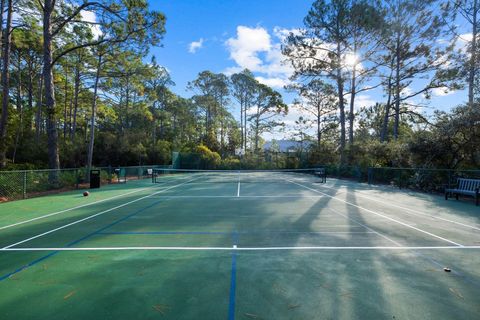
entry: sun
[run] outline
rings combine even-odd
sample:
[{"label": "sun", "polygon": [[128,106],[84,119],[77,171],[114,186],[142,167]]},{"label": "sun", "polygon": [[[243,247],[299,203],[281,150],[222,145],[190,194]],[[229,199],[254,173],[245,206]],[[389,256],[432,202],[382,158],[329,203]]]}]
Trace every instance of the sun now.
[{"label": "sun", "polygon": [[344,61],[346,66],[349,67],[354,67],[357,63],[358,65],[358,57],[356,55],[351,53],[347,53],[345,56]]}]

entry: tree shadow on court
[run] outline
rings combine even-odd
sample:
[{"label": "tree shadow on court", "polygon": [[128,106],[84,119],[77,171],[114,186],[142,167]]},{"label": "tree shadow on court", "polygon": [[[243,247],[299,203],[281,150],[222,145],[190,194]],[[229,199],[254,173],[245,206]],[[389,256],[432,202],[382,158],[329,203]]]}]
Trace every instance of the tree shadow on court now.
[{"label": "tree shadow on court", "polygon": [[[368,255],[363,255],[360,251],[352,253],[348,251],[340,250],[311,251],[307,250],[293,250],[278,252],[239,252],[238,289],[238,317],[257,317],[261,319],[326,319],[349,318],[391,318],[390,301],[385,300],[385,292],[380,284],[380,276],[375,266],[377,259]],[[305,232],[291,235],[287,240],[289,246],[356,246],[355,239],[346,239],[344,233],[328,233],[305,238],[305,233],[326,230],[336,221],[345,225],[341,226],[353,234],[363,227],[359,224],[349,220],[350,216],[359,216],[358,209],[347,212],[346,217],[333,214],[329,207],[338,201],[328,197],[310,199],[311,205],[291,224],[291,229]],[[373,234],[367,233],[362,240],[362,246],[376,246]],[[280,246],[285,240],[280,239]],[[362,271],[357,271],[360,265]]]},{"label": "tree shadow on court", "polygon": [[229,252],[194,252],[138,251],[130,252],[63,252],[47,260],[43,263],[18,274],[12,278],[0,283],[0,290],[2,297],[0,301],[0,318],[5,319],[80,319],[84,318],[107,319],[197,319],[225,319],[228,313],[228,297],[231,269],[231,257]]},{"label": "tree shadow on court", "polygon": [[[231,301],[230,289],[233,264],[231,251],[191,251],[132,251],[108,252],[62,252],[32,266],[0,284],[0,318],[10,319],[33,318],[104,318],[226,319]],[[420,318],[435,307],[439,309],[434,315],[461,315],[461,305],[480,295],[478,290],[459,288],[454,279],[442,277],[436,272],[425,271],[415,263],[418,257],[409,253],[332,250],[326,251],[236,251],[236,295],[233,300],[239,318],[278,319],[393,318]],[[291,246],[320,243],[357,245],[356,241],[337,234],[323,234],[320,239],[300,232],[313,232],[322,227],[322,221],[328,224],[332,215],[345,222],[345,229],[355,233],[360,226],[369,224],[366,214],[353,206],[348,206],[342,217],[329,210],[342,203],[327,197],[311,199],[296,208],[289,198],[275,198],[272,202],[252,201],[243,206],[230,202],[207,203],[191,202],[183,213],[198,214],[202,209],[219,207],[217,212],[207,212],[190,221],[193,228],[215,229],[222,225],[231,225],[238,234],[238,244],[277,245],[282,243]],[[62,247],[74,239],[79,239],[159,200],[164,200],[154,197],[126,210],[118,210],[79,224],[52,238],[45,238],[44,245],[54,243]],[[38,221],[38,229],[24,229],[23,237],[52,228],[52,224],[64,225],[87,214],[80,213],[74,216],[60,216],[52,221]],[[145,223],[168,217],[160,203],[155,211],[140,211],[137,215]],[[9,252],[0,255],[7,258],[5,265],[15,269],[20,261],[36,258],[37,253],[27,256]],[[378,246],[378,237],[368,232],[361,239],[363,246]],[[141,227],[138,221],[124,220],[118,224],[133,230]],[[346,192],[346,201],[356,205],[357,200],[354,192]],[[225,246],[225,238],[211,240],[210,246]],[[286,213],[280,218],[280,207],[305,211]],[[286,227],[295,232],[272,235],[266,229],[287,231]],[[376,225],[375,231],[388,232],[388,226]],[[183,211],[171,209],[172,217],[181,215]],[[437,285],[442,293],[432,294]],[[423,304],[432,303],[427,306],[416,306],[419,301]],[[475,314],[474,306],[468,314]],[[446,311],[447,306],[452,306],[452,311]],[[229,245],[236,244],[231,238]]]},{"label": "tree shadow on court", "polygon": [[[359,251],[357,261],[362,262],[358,265],[363,272],[363,279],[360,274],[356,282],[359,290],[363,291],[363,296],[376,308],[398,318],[421,318],[428,314],[433,318],[454,318],[463,317],[468,314],[475,314],[475,301],[470,298],[470,305],[465,308],[466,297],[473,297],[477,295],[480,288],[477,280],[472,281],[474,276],[463,271],[457,272],[453,277],[442,270],[442,263],[430,257],[428,253],[408,250],[409,251],[376,251],[363,253]],[[362,218],[370,213],[355,209],[349,210],[350,217],[363,224],[368,225],[368,219]],[[385,223],[384,229],[376,225],[373,229],[384,235],[390,237],[392,227]],[[347,201],[356,205],[355,188],[347,194]],[[365,313],[362,306],[357,312],[364,317]],[[410,243],[399,242],[407,247]],[[376,245],[374,240],[372,246]],[[386,303],[378,305],[379,302]],[[368,265],[366,269],[364,263]]]}]

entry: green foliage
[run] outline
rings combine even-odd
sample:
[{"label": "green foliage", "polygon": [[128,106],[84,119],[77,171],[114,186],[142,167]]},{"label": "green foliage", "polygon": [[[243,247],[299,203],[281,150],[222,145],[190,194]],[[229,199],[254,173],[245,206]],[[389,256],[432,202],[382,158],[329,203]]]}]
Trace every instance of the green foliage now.
[{"label": "green foliage", "polygon": [[159,140],[148,152],[148,157],[150,162],[157,164],[161,164],[164,165],[169,164],[171,163],[172,147],[171,142],[163,140]]},{"label": "green foliage", "polygon": [[221,163],[221,159],[220,155],[216,152],[210,150],[207,146],[203,145],[200,145],[195,148],[194,152],[199,155],[199,158],[201,162],[201,168],[204,169],[213,169],[217,168],[220,164]]}]

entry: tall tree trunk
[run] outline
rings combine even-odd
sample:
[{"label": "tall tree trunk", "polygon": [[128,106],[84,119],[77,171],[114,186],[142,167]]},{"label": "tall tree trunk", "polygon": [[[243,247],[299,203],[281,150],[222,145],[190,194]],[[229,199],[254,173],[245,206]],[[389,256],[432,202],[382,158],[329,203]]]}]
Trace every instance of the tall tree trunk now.
[{"label": "tall tree trunk", "polygon": [[[47,120],[47,131],[48,153],[48,164],[50,169],[59,169],[60,165],[59,158],[57,127],[55,112],[56,107],[53,68],[52,41],[53,41],[52,30],[52,14],[54,10],[55,0],[44,0],[43,17],[43,48],[44,52],[43,61],[43,72],[45,91],[45,104]],[[57,185],[58,179],[58,170],[53,170],[49,177],[50,182]]]},{"label": "tall tree trunk", "polygon": [[474,100],[474,96],[475,76],[477,68],[477,33],[478,31],[477,20],[478,0],[473,0],[472,23],[472,32],[471,53],[469,65],[468,88],[468,101],[470,106],[473,106]]},{"label": "tall tree trunk", "polygon": [[340,43],[337,43],[337,57],[338,61],[337,72],[336,76],[339,102],[340,116],[340,124],[341,128],[340,139],[340,161],[341,165],[345,165],[345,151],[346,139],[345,116],[344,93],[344,82],[342,72],[341,56],[341,52]]},{"label": "tall tree trunk", "polygon": [[[74,141],[77,128],[77,120],[78,104],[80,85],[80,68],[78,64],[75,68],[74,90],[73,109],[73,117],[70,136],[72,142]],[[77,62],[80,63],[80,61]]]},{"label": "tall tree trunk", "polygon": [[64,93],[64,110],[63,114],[64,118],[63,125],[63,138],[64,142],[66,141],[67,129],[67,115],[68,95],[68,68],[69,67],[65,66],[65,74]]},{"label": "tall tree trunk", "polygon": [[394,62],[394,61],[393,57],[390,63],[390,74],[388,78],[387,93],[388,91],[387,102],[385,106],[385,112],[382,125],[382,129],[380,137],[380,142],[384,143],[382,142],[388,141],[388,129],[390,114],[391,105],[392,89],[392,81]]},{"label": "tall tree trunk", "polygon": [[318,104],[317,107],[317,116],[316,114],[317,120],[317,146],[318,150],[320,150],[321,142],[321,112],[320,104]]},{"label": "tall tree trunk", "polygon": [[240,111],[241,129],[241,148],[244,148],[244,137],[243,118],[243,114],[244,104],[242,96],[240,99]]},{"label": "tall tree trunk", "polygon": [[9,91],[9,76],[10,54],[11,44],[12,22],[13,0],[8,0],[7,22],[3,37],[4,49],[2,71],[2,112],[0,122],[0,168],[6,167],[6,150],[7,146],[6,141],[6,134],[8,115]]},{"label": "tall tree trunk", "polygon": [[388,133],[388,127],[390,114],[391,102],[391,80],[389,80],[388,93],[387,103],[386,103],[385,107],[385,111],[382,125],[382,129],[380,138],[380,142],[384,142],[387,141]]},{"label": "tall tree trunk", "polygon": [[[354,63],[352,71],[351,88],[350,104],[349,113],[349,144],[352,145],[354,140],[354,108],[355,104],[356,88],[356,63]],[[356,42],[355,44],[353,54],[356,55]]]},{"label": "tall tree trunk", "polygon": [[102,63],[102,55],[101,52],[98,56],[97,69],[95,78],[94,87],[92,106],[92,110],[90,130],[90,137],[88,150],[87,169],[87,175],[86,180],[89,181],[89,175],[92,165],[93,158],[94,140],[95,126],[96,114],[97,98],[98,86],[100,75]]},{"label": "tall tree trunk", "polygon": [[71,95],[69,100],[68,121],[68,133],[70,140],[71,138],[72,125],[73,111],[73,102],[74,98],[73,95]]},{"label": "tall tree trunk", "polygon": [[17,82],[16,103],[16,107],[17,111],[19,114],[19,123],[16,132],[14,147],[13,153],[12,156],[12,163],[15,163],[16,155],[19,142],[21,136],[23,132],[23,112],[21,96],[22,98],[22,92],[21,63],[21,56],[22,55],[18,54],[17,69]]},{"label": "tall tree trunk", "polygon": [[[0,0],[0,13],[1,11],[0,17],[0,38],[4,37],[3,36],[1,33],[2,33],[4,21],[5,2],[5,0]],[[0,58],[3,58],[3,41],[0,41]],[[4,59],[0,59],[1,62]],[[1,63],[0,65],[1,67]]]},{"label": "tall tree trunk", "polygon": [[393,135],[395,142],[398,138],[399,134],[400,111],[400,35],[398,32],[397,36],[396,45],[396,56],[395,60],[396,65],[395,72],[395,113],[394,120]]},{"label": "tall tree trunk", "polygon": [[130,93],[130,76],[127,72],[126,79],[126,84],[125,103],[125,128],[129,129],[129,111]]},{"label": "tall tree trunk", "polygon": [[[38,144],[40,139],[40,135],[42,127],[43,120],[42,119],[43,94],[43,76],[39,78],[38,95],[36,107],[37,107],[36,111],[35,122],[35,140],[38,146]],[[43,75],[43,70],[42,73]]]},{"label": "tall tree trunk", "polygon": [[246,151],[247,147],[247,108],[247,104],[245,104],[244,111],[244,148]]},{"label": "tall tree trunk", "polygon": [[259,130],[260,116],[260,112],[259,105],[257,102],[257,114],[255,120],[255,146],[254,153],[257,154],[258,154],[259,136]]},{"label": "tall tree trunk", "polygon": [[[29,61],[28,68],[28,77],[27,88],[28,98],[27,96],[28,102],[28,106],[29,112],[33,112],[33,96],[34,92],[33,85],[34,74],[33,65],[31,61]],[[28,126],[30,131],[31,129],[32,131],[32,118],[30,117]]]}]

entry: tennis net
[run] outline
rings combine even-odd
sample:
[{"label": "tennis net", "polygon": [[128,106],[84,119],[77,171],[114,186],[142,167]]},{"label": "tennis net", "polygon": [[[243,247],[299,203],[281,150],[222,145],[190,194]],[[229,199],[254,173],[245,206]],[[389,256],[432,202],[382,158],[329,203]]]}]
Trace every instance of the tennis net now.
[{"label": "tennis net", "polygon": [[313,182],[326,182],[325,168],[312,168],[310,169],[292,169],[270,170],[201,170],[179,169],[152,169],[152,183],[161,183],[171,181],[171,177],[176,177],[195,178],[195,182],[210,182],[215,183],[240,182],[244,183],[248,182],[257,183],[290,183],[289,180],[307,180]]}]

